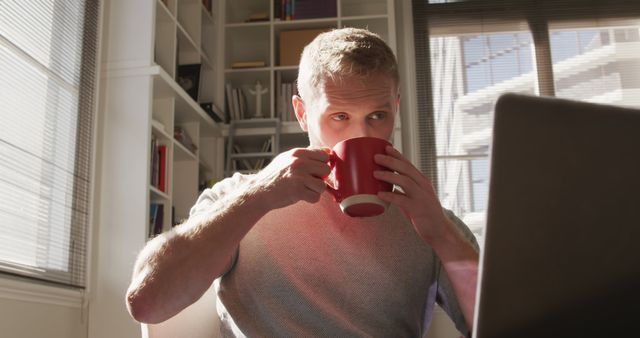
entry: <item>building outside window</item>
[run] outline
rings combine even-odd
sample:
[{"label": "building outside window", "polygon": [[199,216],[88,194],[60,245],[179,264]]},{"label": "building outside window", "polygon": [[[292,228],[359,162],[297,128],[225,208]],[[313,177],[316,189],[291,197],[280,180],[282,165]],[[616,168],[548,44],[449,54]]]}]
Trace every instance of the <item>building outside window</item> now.
[{"label": "building outside window", "polygon": [[[511,21],[482,19],[475,23],[466,17],[464,24],[438,19],[415,20],[417,25],[427,21],[431,101],[434,136],[435,165],[437,176],[434,180],[443,206],[452,210],[465,221],[478,237],[482,235],[486,220],[488,185],[494,103],[500,95],[507,92],[540,95],[539,67],[544,67],[545,62],[551,65],[552,83],[555,96],[591,102],[640,107],[640,20],[557,20],[543,18],[547,25],[544,32],[549,37],[536,45],[534,31],[524,19]],[[550,60],[545,60],[535,48],[550,50]],[[429,1],[442,9],[447,5],[442,1]],[[433,169],[423,166],[423,171],[433,173]],[[419,58],[420,49],[416,47]]]}]

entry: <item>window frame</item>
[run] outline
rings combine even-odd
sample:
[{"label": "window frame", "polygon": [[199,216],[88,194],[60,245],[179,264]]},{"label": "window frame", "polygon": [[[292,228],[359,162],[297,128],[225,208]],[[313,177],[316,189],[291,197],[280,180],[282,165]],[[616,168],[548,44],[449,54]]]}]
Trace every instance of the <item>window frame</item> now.
[{"label": "window frame", "polygon": [[[82,32],[77,41],[81,45],[77,94],[77,117],[75,146],[73,150],[75,160],[74,167],[86,170],[87,176],[85,180],[74,173],[72,188],[73,210],[81,204],[86,211],[86,215],[80,217],[72,212],[69,232],[68,271],[28,266],[8,261],[0,261],[0,298],[31,301],[39,303],[77,307],[83,306],[84,296],[89,288],[92,232],[94,213],[94,199],[95,187],[97,131],[98,91],[99,85],[97,80],[100,73],[100,45],[102,22],[102,3],[98,0],[83,1]],[[56,66],[46,66],[9,41],[5,41],[21,54],[22,58],[50,76],[50,80],[67,85],[67,81],[49,69]],[[64,6],[56,3],[53,12],[53,27],[67,25],[57,14],[65,10]],[[84,239],[81,254],[75,251],[78,232]],[[68,38],[63,34],[57,34],[58,30],[52,28],[52,40]],[[53,44],[52,49],[65,48],[57,44]]]},{"label": "window frame", "polygon": [[[430,52],[431,27],[438,27],[438,35],[457,34],[473,31],[474,27],[481,27],[483,22],[508,18],[515,22],[526,22],[526,29],[531,33],[535,56],[533,63],[536,73],[536,82],[539,96],[555,96],[556,92],[554,85],[553,65],[549,23],[571,25],[576,22],[601,19],[614,20],[638,19],[640,15],[640,3],[633,0],[611,0],[604,2],[577,0],[565,0],[561,2],[552,0],[483,0],[436,3],[430,3],[426,0],[412,0],[412,11],[415,59],[416,81],[416,100],[418,139],[418,149],[415,153],[418,157],[416,162],[427,177],[438,177],[438,160],[451,158],[448,156],[438,156],[436,146],[434,95],[432,85],[432,70],[429,58]],[[496,32],[506,31],[511,29],[496,24]],[[438,179],[432,181],[436,192],[440,192]],[[474,30],[477,32],[490,33],[485,30]]]}]

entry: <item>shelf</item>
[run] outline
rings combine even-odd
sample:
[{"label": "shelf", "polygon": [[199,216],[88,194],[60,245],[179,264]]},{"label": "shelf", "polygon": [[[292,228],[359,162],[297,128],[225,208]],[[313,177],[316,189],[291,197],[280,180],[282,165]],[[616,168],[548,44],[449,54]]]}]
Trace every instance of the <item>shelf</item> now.
[{"label": "shelf", "polygon": [[149,186],[151,195],[150,198],[151,201],[156,201],[160,200],[169,201],[170,199],[168,194],[159,190],[159,189],[154,186],[150,185]]},{"label": "shelf", "polygon": [[[288,20],[283,20],[275,17],[274,2],[251,0],[225,1],[223,14],[219,18],[225,41],[221,74],[225,85],[245,90],[253,87],[257,80],[269,89],[267,96],[262,98],[262,112],[267,116],[277,116],[281,101],[282,84],[295,84],[299,68],[294,62],[282,63],[288,66],[280,66],[281,60],[280,45],[283,32],[301,30],[329,30],[335,28],[349,27],[366,28],[379,35],[395,50],[394,9],[394,2],[390,0],[344,0],[336,1],[337,10],[334,17]],[[232,144],[240,147],[245,153],[229,155],[225,160],[225,175],[231,174],[230,169],[234,161],[260,156],[261,146],[265,139],[276,134],[274,126],[252,125],[240,125],[244,123],[252,123],[243,121],[236,124]],[[309,145],[308,135],[289,114],[284,114],[286,121],[281,121],[277,147],[278,152]],[[240,61],[265,61],[266,67],[232,69],[231,64]],[[244,22],[250,15],[270,11],[270,21]],[[248,112],[252,112],[255,96],[247,95]],[[229,137],[229,125],[223,125],[221,129],[222,136]],[[219,88],[219,95],[226,98],[225,88]],[[288,108],[290,104],[288,97],[284,103]],[[230,149],[227,143],[227,154],[231,153]],[[294,53],[298,54],[298,45]]]},{"label": "shelf", "polygon": [[[190,122],[199,122],[202,127],[202,136],[221,136],[220,127],[180,86],[171,78],[171,76],[159,66],[153,66],[150,72],[154,75],[154,82],[153,86],[154,92],[154,97],[158,98],[167,97],[171,97],[175,98],[176,125]],[[215,104],[213,107],[215,113],[219,116],[225,116]]]},{"label": "shelf", "polygon": [[168,141],[172,140],[172,138],[165,130],[161,129],[154,124],[152,123],[152,134],[156,136],[159,139],[163,140]]},{"label": "shelf", "polygon": [[[246,128],[238,128],[237,127],[235,137],[253,136],[263,136],[270,135],[274,134],[274,127],[248,127]],[[307,134],[301,128],[297,121],[287,121],[285,122],[281,122],[281,135],[298,134]],[[228,136],[228,132],[229,126],[225,125],[221,127],[222,136]]]},{"label": "shelf", "polygon": [[277,155],[271,152],[255,152],[253,153],[249,153],[231,154],[230,157],[232,159],[247,159],[266,158],[271,158]]},{"label": "shelf", "polygon": [[213,13],[210,13],[206,8],[204,4],[201,4],[202,8],[202,15],[208,22],[205,24],[212,24],[213,26],[214,22]]},{"label": "shelf", "polygon": [[370,20],[387,19],[389,15],[384,14],[380,14],[378,15],[360,15],[354,16],[342,17],[341,19],[343,22],[346,21]]},{"label": "shelf", "polygon": [[157,19],[160,21],[176,21],[175,19],[168,8],[162,1],[158,0],[156,2],[156,11]]},{"label": "shelf", "polygon": [[276,66],[272,68],[274,69],[272,70],[277,71],[296,71],[298,70],[298,66]]},{"label": "shelf", "polygon": [[272,68],[270,67],[256,67],[252,68],[229,68],[225,69],[225,73],[238,73],[255,72],[268,71]]},{"label": "shelf", "polygon": [[213,168],[208,164],[201,159],[199,161],[199,166],[206,171],[211,172],[213,171]]},{"label": "shelf", "polygon": [[179,142],[178,141],[174,139],[174,161],[196,161],[197,157],[194,153],[189,150]]},{"label": "shelf", "polygon": [[227,28],[238,28],[247,27],[264,26],[268,26],[270,25],[270,21],[258,21],[254,22],[247,22],[233,23],[229,23],[224,26]]}]

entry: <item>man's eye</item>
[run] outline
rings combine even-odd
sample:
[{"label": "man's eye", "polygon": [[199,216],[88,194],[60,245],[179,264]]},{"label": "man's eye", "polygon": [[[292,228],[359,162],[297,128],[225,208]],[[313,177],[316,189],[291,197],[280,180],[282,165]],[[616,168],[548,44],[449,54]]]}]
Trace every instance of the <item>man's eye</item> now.
[{"label": "man's eye", "polygon": [[370,118],[374,120],[380,120],[386,118],[387,114],[386,112],[377,112],[370,114]]},{"label": "man's eye", "polygon": [[331,118],[336,121],[342,121],[347,119],[348,118],[347,114],[341,113],[339,114],[333,114]]}]

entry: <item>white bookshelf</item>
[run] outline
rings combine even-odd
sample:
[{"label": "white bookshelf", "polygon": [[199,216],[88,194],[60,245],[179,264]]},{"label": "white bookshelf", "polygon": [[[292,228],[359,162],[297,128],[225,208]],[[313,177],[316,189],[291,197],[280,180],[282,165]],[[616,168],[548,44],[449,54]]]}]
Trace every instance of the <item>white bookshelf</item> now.
[{"label": "white bookshelf", "polygon": [[[210,13],[200,0],[149,0],[137,2],[113,1],[110,24],[133,27],[137,29],[111,28],[109,33],[116,34],[118,43],[109,47],[105,75],[110,90],[107,97],[107,104],[118,105],[123,118],[134,114],[140,117],[140,123],[129,128],[121,128],[119,133],[136,133],[124,137],[135,139],[136,146],[122,148],[121,158],[126,157],[128,165],[137,170],[146,169],[139,182],[146,190],[146,208],[140,209],[136,219],[142,219],[147,239],[153,235],[149,233],[150,204],[155,203],[162,204],[164,209],[162,231],[168,231],[172,226],[172,219],[178,221],[185,218],[198,196],[201,183],[222,178],[223,145],[221,127],[199,104],[212,102],[213,113],[223,118],[222,102],[216,99],[216,89],[219,84],[216,74],[220,73],[215,64],[217,58],[215,8]],[[151,138],[166,146],[166,174],[164,191],[151,184],[152,164]],[[178,82],[179,69],[182,65],[200,64],[198,93],[195,99],[182,88]],[[197,148],[189,150],[174,138],[174,128],[180,128],[187,133]]]},{"label": "white bookshelf", "polygon": [[[252,87],[257,80],[270,89],[265,98],[263,97],[261,110],[272,117],[277,117],[276,104],[279,91],[277,87],[277,77],[281,78],[283,82],[294,82],[297,77],[298,66],[280,66],[279,37],[282,32],[307,29],[324,29],[348,27],[366,28],[380,35],[390,46],[396,52],[395,14],[393,0],[336,0],[336,17],[293,20],[286,21],[274,17],[274,1],[244,0],[233,1],[221,1],[219,11],[225,14],[223,22],[224,31],[222,35],[224,50],[222,63],[225,72],[221,77],[223,82],[245,90]],[[308,139],[295,121],[283,121],[280,151],[309,144]],[[265,61],[265,67],[236,69],[230,67],[236,61]],[[268,13],[268,21],[244,22],[249,16],[260,12]],[[255,109],[254,96],[247,96],[249,116]],[[401,145],[401,133],[400,126],[398,122],[394,135],[397,146]],[[224,88],[219,88],[218,97],[225,97]],[[242,132],[252,134],[251,130]]]}]

